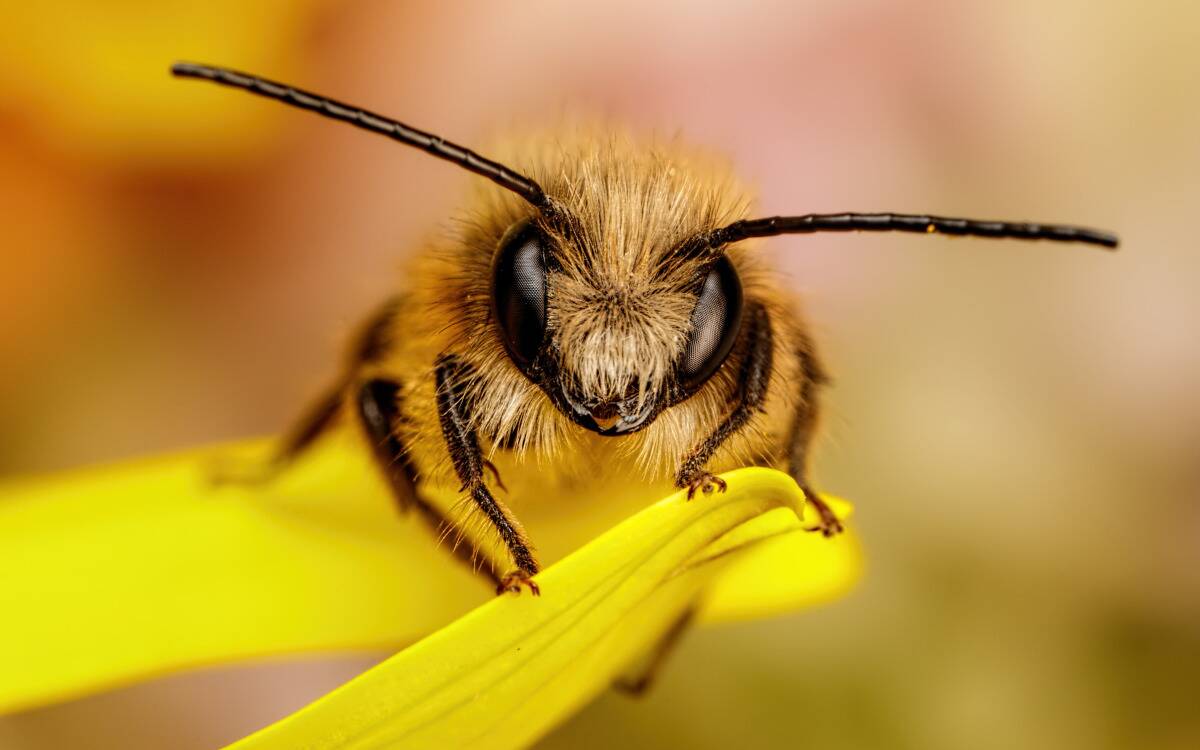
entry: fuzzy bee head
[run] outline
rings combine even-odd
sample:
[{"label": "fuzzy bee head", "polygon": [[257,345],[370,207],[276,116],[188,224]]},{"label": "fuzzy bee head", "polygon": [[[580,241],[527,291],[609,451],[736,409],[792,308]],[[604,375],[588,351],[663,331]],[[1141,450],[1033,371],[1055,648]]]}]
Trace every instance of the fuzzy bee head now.
[{"label": "fuzzy bee head", "polygon": [[555,207],[510,226],[498,244],[494,259],[492,295],[494,318],[510,358],[573,422],[602,435],[626,435],[649,425],[659,412],[692,394],[721,366],[737,339],[742,313],[742,287],[734,262],[714,249],[696,252],[697,243],[739,214],[745,202],[741,192],[725,174],[670,147],[647,147],[620,136],[582,136],[569,143],[558,141],[553,149],[526,148],[535,155],[526,168],[544,185]]}]

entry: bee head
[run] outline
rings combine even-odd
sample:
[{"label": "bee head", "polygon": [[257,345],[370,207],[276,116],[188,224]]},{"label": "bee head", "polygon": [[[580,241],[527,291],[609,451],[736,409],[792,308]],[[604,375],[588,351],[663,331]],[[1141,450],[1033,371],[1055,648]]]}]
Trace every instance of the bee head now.
[{"label": "bee head", "polygon": [[602,148],[562,155],[551,168],[536,169],[555,198],[554,210],[512,224],[497,245],[493,261],[492,308],[497,331],[511,360],[575,423],[602,435],[627,435],[648,426],[661,411],[699,390],[727,358],[736,340],[742,318],[742,286],[733,262],[723,253],[713,252],[703,240],[736,205],[735,191],[713,190],[714,180],[688,172],[659,151],[628,153],[611,141]]}]

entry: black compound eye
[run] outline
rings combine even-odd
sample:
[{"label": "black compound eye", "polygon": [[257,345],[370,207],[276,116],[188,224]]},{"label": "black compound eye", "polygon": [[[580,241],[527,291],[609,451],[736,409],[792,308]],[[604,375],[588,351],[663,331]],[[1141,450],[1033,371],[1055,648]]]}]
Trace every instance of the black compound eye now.
[{"label": "black compound eye", "polygon": [[690,337],[679,366],[680,381],[685,390],[690,392],[696,389],[714,373],[726,359],[736,340],[742,316],[743,298],[740,281],[732,264],[724,255],[716,260],[703,283],[696,306],[692,312]]},{"label": "black compound eye", "polygon": [[545,252],[547,240],[535,226],[527,224],[504,239],[495,261],[492,296],[494,310],[506,348],[516,364],[524,368],[533,360],[542,344],[546,325],[546,279]]}]

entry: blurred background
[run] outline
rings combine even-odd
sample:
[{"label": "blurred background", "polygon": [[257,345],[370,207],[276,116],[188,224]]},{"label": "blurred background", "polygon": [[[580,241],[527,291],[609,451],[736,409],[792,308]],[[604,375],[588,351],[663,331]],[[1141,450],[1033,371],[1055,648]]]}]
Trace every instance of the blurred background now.
[{"label": "blurred background", "polygon": [[[1090,224],[1119,231],[1125,244],[1117,255],[1082,247],[878,235],[776,238],[767,246],[801,295],[835,380],[815,469],[819,487],[855,500],[870,570],[853,597],[797,616],[692,633],[645,701],[606,696],[546,739],[543,747],[1194,748],[1200,746],[1200,394],[1200,261],[1193,224],[1200,188],[1200,4],[1082,0],[649,3],[402,3],[305,0],[1,3],[0,192],[5,270],[0,279],[0,475],[12,477],[276,431],[333,371],[344,334],[396,283],[396,263],[451,214],[472,176],[416,152],[282,106],[167,76],[170,61],[191,58],[256,71],[394,115],[468,145],[580,111],[724,152],[760,196],[760,214],[889,210]],[[365,667],[367,660],[310,660],[182,676],[0,720],[0,748],[215,747],[289,712]]]}]

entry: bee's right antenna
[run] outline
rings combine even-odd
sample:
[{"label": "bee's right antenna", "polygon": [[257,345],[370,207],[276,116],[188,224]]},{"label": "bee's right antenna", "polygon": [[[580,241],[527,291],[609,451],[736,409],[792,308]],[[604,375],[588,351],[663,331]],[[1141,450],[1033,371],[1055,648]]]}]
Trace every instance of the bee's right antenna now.
[{"label": "bee's right antenna", "polygon": [[170,70],[175,76],[201,79],[240,89],[320,114],[393,139],[419,149],[485,177],[504,188],[517,194],[544,213],[555,214],[558,209],[539,184],[504,165],[486,158],[471,150],[384,116],[303,90],[234,70],[192,63],[182,62],[173,65]]}]

